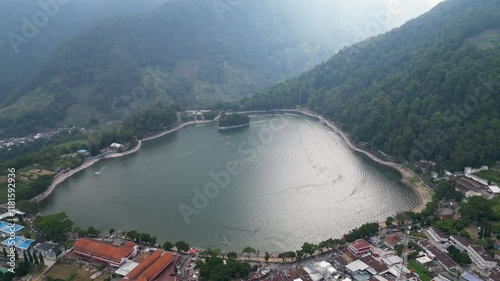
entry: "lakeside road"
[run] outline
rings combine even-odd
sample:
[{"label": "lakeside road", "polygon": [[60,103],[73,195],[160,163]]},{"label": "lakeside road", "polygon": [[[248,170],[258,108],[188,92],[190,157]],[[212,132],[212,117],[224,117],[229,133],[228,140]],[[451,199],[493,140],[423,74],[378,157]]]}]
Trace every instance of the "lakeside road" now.
[{"label": "lakeside road", "polygon": [[433,190],[428,185],[424,183],[422,179],[412,171],[403,165],[398,163],[387,161],[379,158],[367,150],[360,148],[353,144],[347,135],[337,126],[331,121],[314,112],[302,109],[274,109],[276,110],[262,111],[255,111],[241,112],[244,113],[262,113],[285,112],[292,112],[297,113],[318,119],[321,122],[327,126],[339,135],[340,135],[345,142],[350,148],[367,156],[373,161],[391,168],[398,171],[402,176],[401,182],[406,186],[410,187],[418,194],[420,201],[419,205],[412,209],[413,212],[420,212],[425,209],[427,203],[432,201]]},{"label": "lakeside road", "polygon": [[152,140],[166,135],[174,132],[188,126],[202,124],[208,124],[216,121],[190,121],[180,124],[176,125],[175,127],[170,129],[148,137],[139,140],[137,145],[133,149],[119,153],[114,153],[106,155],[102,158],[94,157],[89,160],[85,162],[81,165],[55,178],[51,185],[50,185],[46,191],[38,195],[30,200],[30,201],[39,203],[48,197],[55,190],[58,185],[75,174],[91,166],[97,162],[102,159],[123,157],[124,156],[132,154],[140,150],[144,141]]}]

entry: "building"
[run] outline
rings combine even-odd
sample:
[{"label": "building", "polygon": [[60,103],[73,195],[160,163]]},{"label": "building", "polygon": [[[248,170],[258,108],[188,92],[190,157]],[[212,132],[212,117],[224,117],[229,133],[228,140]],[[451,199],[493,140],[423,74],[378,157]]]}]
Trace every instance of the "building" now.
[{"label": "building", "polygon": [[432,227],[431,227],[427,230],[429,234],[436,242],[443,243],[449,242],[448,241],[448,236],[443,232],[439,230]]},{"label": "building", "polygon": [[497,264],[496,260],[488,253],[486,251],[483,247],[475,245],[469,245],[468,248],[467,252],[472,261],[480,268],[482,269],[489,270],[495,268]]},{"label": "building", "polygon": [[123,148],[123,145],[118,143],[113,143],[109,146],[114,149],[119,149]]},{"label": "building", "polygon": [[468,247],[472,244],[470,242],[467,238],[459,236],[451,236],[450,239],[454,244],[456,248],[464,252],[467,252]]},{"label": "building", "polygon": [[402,258],[396,255],[389,255],[391,256],[386,256],[383,260],[384,263],[388,266],[392,266],[403,263],[402,262]]},{"label": "building", "polygon": [[425,250],[427,254],[430,258],[434,259],[443,267],[447,270],[456,269],[460,268],[459,267],[450,257],[433,245],[430,241],[426,240],[423,240],[418,243],[425,249]]},{"label": "building", "polygon": [[467,271],[466,271],[462,273],[460,277],[460,281],[482,281],[484,280],[480,278],[476,275]]},{"label": "building", "polygon": [[500,188],[496,185],[488,185],[488,191],[493,194],[496,195],[500,194]]},{"label": "building", "polygon": [[367,240],[362,239],[358,239],[348,245],[348,250],[351,255],[358,258],[367,255],[369,255],[371,251],[371,244],[366,241]]},{"label": "building", "polygon": [[130,241],[119,247],[114,245],[86,238],[81,238],[76,241],[73,248],[75,253],[82,256],[103,262],[107,263],[112,266],[119,267],[125,263],[128,259],[136,256],[138,251],[138,247],[135,243]]},{"label": "building", "polygon": [[8,222],[0,221],[0,232],[6,234],[8,237],[12,233],[18,234],[19,233],[24,229],[24,226],[16,224],[13,224]]},{"label": "building", "polygon": [[150,256],[136,267],[128,274],[121,280],[140,281],[147,281],[154,280],[166,269],[173,263],[174,259],[173,254],[161,250],[157,250]]},{"label": "building", "polygon": [[65,248],[64,245],[62,245],[51,243],[43,242],[45,243],[39,243],[33,248],[35,252],[42,255],[45,259],[50,260],[56,260],[59,255],[64,252]]},{"label": "building", "polygon": [[497,267],[490,271],[490,272],[488,276],[488,280],[491,281],[496,281],[500,280],[500,268],[498,267]]},{"label": "building", "polygon": [[395,249],[396,245],[399,244],[400,240],[401,240],[399,236],[395,235],[386,235],[384,239],[384,244],[388,246],[391,249]]}]

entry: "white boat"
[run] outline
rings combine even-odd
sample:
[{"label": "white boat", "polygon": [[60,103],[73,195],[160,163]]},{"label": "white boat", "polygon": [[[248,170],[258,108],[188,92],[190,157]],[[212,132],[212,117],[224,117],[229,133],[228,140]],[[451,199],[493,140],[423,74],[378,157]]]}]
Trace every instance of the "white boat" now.
[{"label": "white boat", "polygon": [[102,169],[96,172],[95,171],[95,175],[100,175],[103,171],[105,168],[104,166]]}]

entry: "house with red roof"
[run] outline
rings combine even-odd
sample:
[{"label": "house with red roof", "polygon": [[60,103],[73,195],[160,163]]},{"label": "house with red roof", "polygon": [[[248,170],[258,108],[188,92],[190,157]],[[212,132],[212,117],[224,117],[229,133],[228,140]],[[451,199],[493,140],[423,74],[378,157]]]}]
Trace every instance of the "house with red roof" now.
[{"label": "house with red roof", "polygon": [[350,254],[354,257],[358,258],[367,255],[369,255],[371,251],[371,244],[365,240],[363,239],[358,239],[348,245],[347,249]]},{"label": "house with red roof", "polygon": [[136,267],[128,274],[121,280],[136,281],[147,281],[154,280],[173,263],[175,258],[173,254],[171,253],[160,250],[157,250],[150,256]]},{"label": "house with red roof", "polygon": [[117,246],[107,243],[87,238],[81,238],[76,241],[73,247],[74,253],[81,256],[107,263],[112,266],[119,267],[124,264],[127,260],[132,258],[136,256],[138,252],[138,247],[135,243],[130,241],[121,246]]}]

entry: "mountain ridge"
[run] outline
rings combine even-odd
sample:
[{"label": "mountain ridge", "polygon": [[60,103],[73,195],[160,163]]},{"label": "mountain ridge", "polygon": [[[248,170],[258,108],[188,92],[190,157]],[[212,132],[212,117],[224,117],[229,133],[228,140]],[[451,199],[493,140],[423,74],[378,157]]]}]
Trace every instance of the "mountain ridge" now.
[{"label": "mountain ridge", "polygon": [[[365,143],[370,149],[390,154],[402,161],[437,160],[439,168],[460,169],[466,165],[492,164],[500,158],[500,115],[496,109],[500,108],[500,62],[499,58],[500,18],[500,5],[498,1],[484,0],[478,1],[456,0],[443,2],[427,13],[410,21],[399,28],[344,49],[327,61],[298,77],[279,84],[241,102],[244,109],[254,109],[291,108],[295,106],[305,106],[336,122],[358,142]],[[482,38],[485,31],[499,35],[485,46]]]}]

